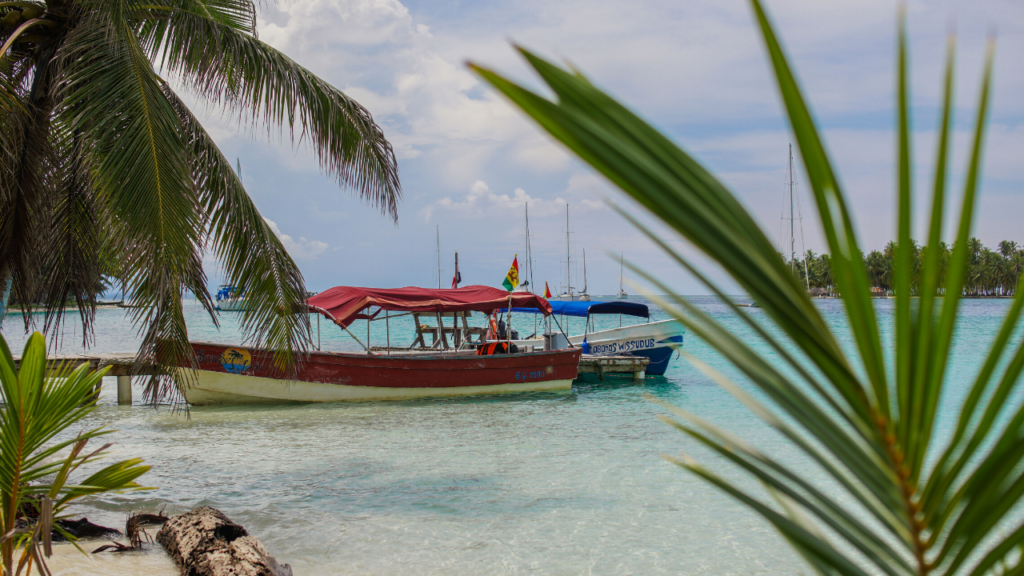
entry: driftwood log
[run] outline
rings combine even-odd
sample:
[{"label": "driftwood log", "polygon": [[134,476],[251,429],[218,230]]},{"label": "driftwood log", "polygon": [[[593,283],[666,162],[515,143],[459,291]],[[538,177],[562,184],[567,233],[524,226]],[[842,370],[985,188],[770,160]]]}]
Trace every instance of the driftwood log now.
[{"label": "driftwood log", "polygon": [[289,564],[279,565],[258,539],[249,535],[243,527],[230,521],[223,513],[211,507],[203,506],[171,518],[157,534],[156,540],[164,546],[184,576],[293,576]]}]

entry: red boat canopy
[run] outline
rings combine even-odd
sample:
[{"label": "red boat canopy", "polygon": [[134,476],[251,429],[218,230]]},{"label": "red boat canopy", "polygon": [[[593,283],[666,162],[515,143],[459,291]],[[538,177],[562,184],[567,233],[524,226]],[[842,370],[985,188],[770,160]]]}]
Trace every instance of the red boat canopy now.
[{"label": "red boat canopy", "polygon": [[509,293],[504,290],[485,286],[471,286],[454,289],[432,289],[413,287],[390,289],[379,289],[339,286],[320,293],[308,299],[308,305],[311,311],[322,314],[343,328],[348,326],[356,319],[366,319],[370,308],[378,307],[382,310],[412,312],[451,312],[474,311],[489,312],[495,309],[508,307],[510,298],[513,308],[537,308],[546,315],[553,313],[550,303],[542,297],[529,293]]}]

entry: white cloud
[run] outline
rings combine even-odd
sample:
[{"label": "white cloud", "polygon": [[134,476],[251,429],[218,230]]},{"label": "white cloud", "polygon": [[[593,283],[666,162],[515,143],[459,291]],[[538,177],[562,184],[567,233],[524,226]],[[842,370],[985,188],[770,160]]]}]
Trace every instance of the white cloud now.
[{"label": "white cloud", "polygon": [[288,252],[295,260],[304,261],[315,260],[329,248],[328,244],[324,242],[316,240],[308,240],[303,237],[299,237],[297,241],[291,236],[283,233],[275,222],[269,219],[264,217],[265,222],[269,225],[271,229],[280,240]]},{"label": "white cloud", "polygon": [[420,215],[428,222],[436,209],[453,212],[466,216],[483,216],[508,210],[520,208],[528,204],[536,216],[542,217],[560,213],[566,202],[563,198],[559,197],[553,200],[547,200],[530,196],[521,188],[516,188],[511,195],[494,193],[485,181],[477,180],[470,188],[469,192],[460,200],[454,200],[450,197],[445,197],[421,210]]}]

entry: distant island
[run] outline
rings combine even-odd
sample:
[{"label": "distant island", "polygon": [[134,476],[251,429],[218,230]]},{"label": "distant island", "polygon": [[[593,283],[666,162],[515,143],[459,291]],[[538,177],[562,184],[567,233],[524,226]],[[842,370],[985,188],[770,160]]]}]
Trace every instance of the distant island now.
[{"label": "distant island", "polygon": [[[997,251],[983,245],[979,239],[973,237],[968,240],[969,262],[963,297],[1012,297],[1024,268],[1024,250],[1017,242],[1006,240],[999,242]],[[790,261],[802,281],[806,283],[812,296],[821,297],[831,297],[837,295],[829,254],[817,254],[809,250],[802,257]],[[879,297],[892,295],[894,288],[893,264],[896,256],[897,244],[891,241],[882,251],[872,251],[864,257],[873,294]],[[920,288],[920,269],[929,247],[919,245],[912,240],[914,273],[911,288],[912,295],[918,295]],[[945,283],[946,273],[952,253],[952,247],[941,241],[938,246],[941,269],[940,292]]]}]

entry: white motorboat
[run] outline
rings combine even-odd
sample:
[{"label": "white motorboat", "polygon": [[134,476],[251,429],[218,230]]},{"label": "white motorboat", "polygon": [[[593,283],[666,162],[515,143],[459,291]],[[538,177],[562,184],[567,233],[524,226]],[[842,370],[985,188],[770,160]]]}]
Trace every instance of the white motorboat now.
[{"label": "white motorboat", "polygon": [[243,290],[230,285],[222,285],[219,288],[215,298],[216,304],[216,309],[222,311],[244,311],[246,308],[246,301]]},{"label": "white motorboat", "polygon": [[[586,327],[583,333],[569,336],[569,342],[582,347],[585,354],[604,355],[632,355],[648,357],[651,361],[646,370],[647,375],[657,376],[664,375],[674,350],[682,346],[685,329],[677,320],[657,321],[591,332],[593,326],[592,315],[623,315],[650,319],[649,309],[646,305],[632,302],[572,302],[550,301],[553,316],[586,317]],[[537,338],[535,333],[532,338],[511,340],[518,346],[544,347],[543,337]],[[524,308],[513,308],[513,312],[540,313],[538,309]]]}]

